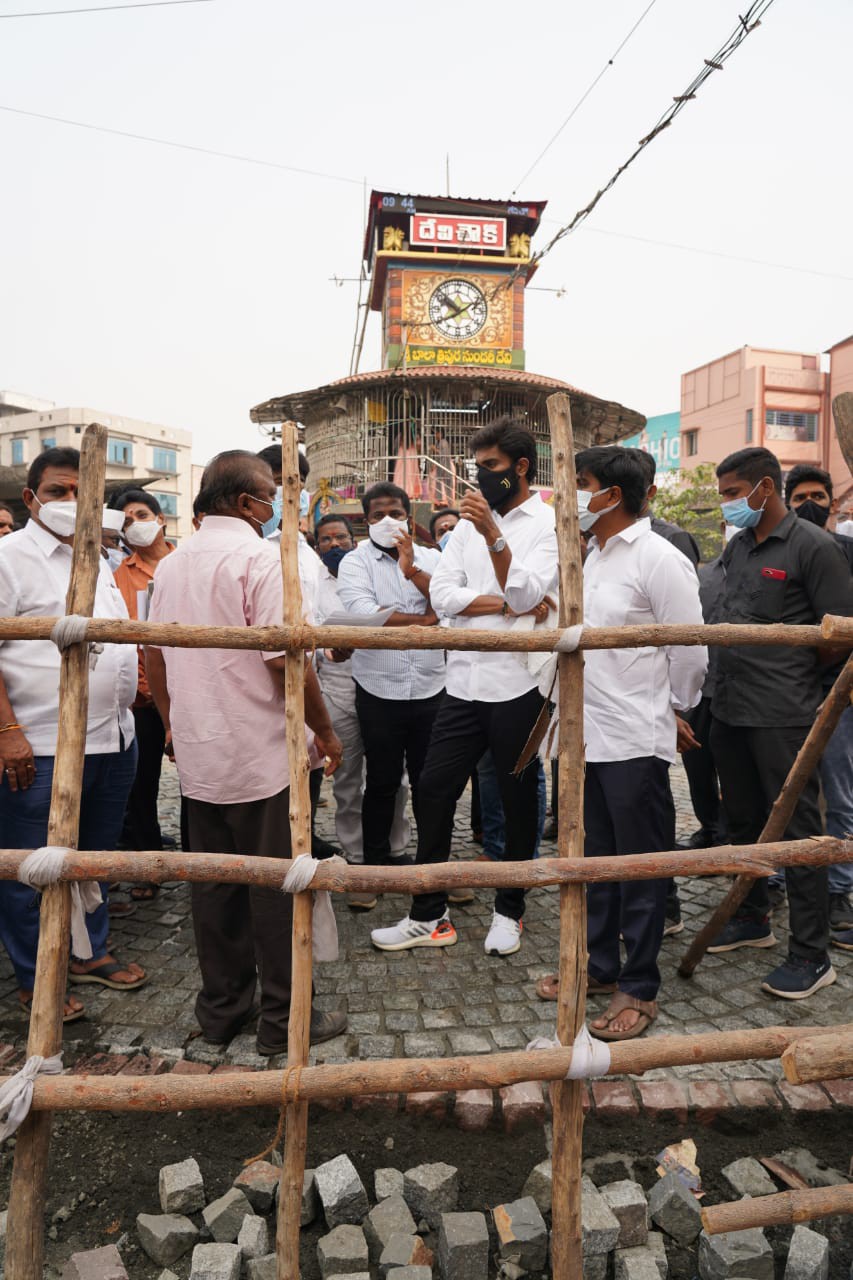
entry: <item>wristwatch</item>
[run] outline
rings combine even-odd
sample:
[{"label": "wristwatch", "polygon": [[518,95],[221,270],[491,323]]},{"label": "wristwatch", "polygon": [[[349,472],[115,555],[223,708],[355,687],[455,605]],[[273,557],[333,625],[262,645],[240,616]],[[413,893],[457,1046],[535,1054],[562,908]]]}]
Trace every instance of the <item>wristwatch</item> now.
[{"label": "wristwatch", "polygon": [[506,539],[500,535],[492,545],[487,545],[487,550],[492,554],[496,554],[501,552],[506,548],[507,544]]}]

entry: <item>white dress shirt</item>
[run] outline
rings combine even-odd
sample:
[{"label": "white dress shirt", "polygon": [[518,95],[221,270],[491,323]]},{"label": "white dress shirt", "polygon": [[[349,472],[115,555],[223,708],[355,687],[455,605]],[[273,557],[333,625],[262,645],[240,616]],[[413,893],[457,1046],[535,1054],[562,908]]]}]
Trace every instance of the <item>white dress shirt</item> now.
[{"label": "white dress shirt", "polygon": [[[350,613],[363,616],[388,607],[405,614],[425,613],[430,604],[413,583],[403,576],[397,561],[368,538],[340,562],[337,584],[341,605]],[[445,659],[443,650],[357,650],[351,659],[353,677],[360,686],[376,697],[403,701],[429,698],[440,692],[445,685]],[[441,560],[439,551],[416,546],[414,550],[415,565],[433,576]]]},{"label": "white dress shirt", "polygon": [[[346,713],[355,714],[355,687],[352,672],[352,658],[340,663],[326,658],[324,651],[318,651],[318,676],[324,698]],[[320,571],[317,594],[316,611],[317,622],[320,626],[331,616],[344,610],[339,597],[338,580],[319,559]]]},{"label": "white dress shirt", "polygon": [[[590,650],[584,653],[584,698],[586,759],[591,762],[610,762],[653,756],[673,763],[676,757],[676,727],[674,710],[685,711],[698,704],[707,667],[707,648],[699,646]],[[649,518],[643,518],[607,540],[603,551],[593,536],[584,568],[584,624],[596,627],[666,623],[703,624],[696,572],[688,559],[675,547],[652,532]]]},{"label": "white dress shirt", "polygon": [[[502,596],[515,613],[522,614],[539,604],[543,597],[556,592],[558,580],[558,560],[554,513],[537,492],[503,517],[495,510],[494,518],[513,555],[505,587],[502,591],[486,541],[469,520],[461,519],[452,531],[430,585],[430,601],[436,612],[448,616],[453,627],[508,631],[516,620],[498,613],[474,617],[460,615],[480,595]],[[509,701],[537,687],[537,679],[529,672],[525,654],[449,651],[447,658],[447,693],[464,701]]]},{"label": "white dress shirt", "polygon": [[[31,519],[22,530],[0,539],[0,616],[64,616],[71,571],[73,550]],[[56,752],[61,654],[51,640],[7,640],[0,642],[0,669],[15,717],[22,726],[35,756],[54,756]],[[86,755],[116,752],[129,746],[134,737],[134,722],[130,709],[137,691],[137,650],[135,645],[105,644],[89,677]],[[127,610],[108,563],[100,557],[93,616],[100,618],[128,618]]]}]

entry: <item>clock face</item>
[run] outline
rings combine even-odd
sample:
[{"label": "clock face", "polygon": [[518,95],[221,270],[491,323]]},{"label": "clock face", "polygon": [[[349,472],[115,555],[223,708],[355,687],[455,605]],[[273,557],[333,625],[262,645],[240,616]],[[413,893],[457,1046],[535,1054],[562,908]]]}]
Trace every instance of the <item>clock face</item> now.
[{"label": "clock face", "polygon": [[476,284],[461,277],[443,281],[436,287],[429,299],[429,319],[433,326],[448,340],[458,342],[468,341],[480,332],[487,320],[488,308],[485,295]]}]

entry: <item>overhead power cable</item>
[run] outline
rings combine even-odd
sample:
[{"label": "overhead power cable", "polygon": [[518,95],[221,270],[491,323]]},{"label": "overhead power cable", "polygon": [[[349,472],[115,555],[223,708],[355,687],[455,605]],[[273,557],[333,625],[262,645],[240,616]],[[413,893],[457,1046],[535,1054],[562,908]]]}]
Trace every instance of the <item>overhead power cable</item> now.
[{"label": "overhead power cable", "polygon": [[589,216],[606,194],[646,148],[670,125],[689,102],[695,99],[699,90],[715,71],[720,71],[744,41],[758,26],[775,0],[753,0],[745,14],[738,17],[738,24],[719,50],[709,59],[705,59],[702,68],[682,93],[678,95],[652,128],[639,142],[633,151],[604,184],[586,206],[577,211],[571,220],[560,228],[546,245],[531,257],[528,263],[517,268],[495,288],[493,295],[510,287],[516,279],[534,269],[553,249],[559,242],[577,229]]},{"label": "overhead power cable", "polygon": [[135,2],[91,7],[0,14],[0,19],[9,19],[107,12],[128,9],[138,9],[202,3],[212,3],[214,0],[139,0]]},{"label": "overhead power cable", "polygon": [[538,165],[566,128],[581,107],[607,72],[613,65],[617,56],[627,44],[658,0],[650,0],[650,2],[630,29],[616,49],[574,105],[568,115],[537,156],[513,189],[512,194],[514,195]]},{"label": "overhead power cable", "polygon": [[108,135],[224,159],[358,186],[362,186],[362,180],[345,176],[328,173],[236,153],[228,153],[205,147],[117,129],[0,104],[0,110],[25,117],[51,122]]}]

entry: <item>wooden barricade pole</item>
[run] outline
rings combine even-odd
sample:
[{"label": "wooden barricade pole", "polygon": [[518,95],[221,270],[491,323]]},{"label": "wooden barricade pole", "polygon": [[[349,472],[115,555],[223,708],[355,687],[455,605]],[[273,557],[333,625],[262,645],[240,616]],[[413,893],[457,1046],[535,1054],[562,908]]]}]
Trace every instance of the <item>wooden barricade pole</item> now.
[{"label": "wooden barricade pole", "polygon": [[[552,1087],[553,1145],[552,1267],[555,1280],[573,1280],[582,1274],[581,1186],[584,1088],[582,1082],[561,1080]],[[559,557],[559,616],[561,628],[583,623],[583,585],[570,402],[565,394],[554,394],[546,401],[552,440],[557,541]],[[582,859],[584,850],[583,811],[584,767],[583,711],[583,657],[580,651],[559,655],[558,856]],[[557,1012],[557,1037],[563,1046],[571,1045],[584,1023],[587,964],[585,890],[582,884],[560,886],[560,933]]]},{"label": "wooden barricade pole", "polygon": [[[280,1186],[276,1241],[276,1268],[278,1280],[300,1280],[300,1226],[303,1180],[307,1152],[308,1104],[301,1100],[286,1105],[284,1153]],[[304,696],[305,656],[301,648],[288,649],[285,658],[286,743],[290,774],[290,822],[292,857],[311,853],[311,829],[308,757],[305,733]],[[291,1004],[288,1028],[288,1070],[292,1075],[309,1062],[312,988],[312,892],[294,894],[293,905]],[[298,627],[302,620],[302,599],[298,567],[298,521],[301,484],[298,463],[298,434],[295,422],[282,426],[282,471],[283,505],[281,548],[283,592],[283,622]]]},{"label": "wooden barricade pole", "polygon": [[[66,648],[61,659],[58,729],[47,838],[47,845],[75,847],[78,839],[89,695],[89,641],[83,641]],[[7,1280],[42,1280],[44,1252],[44,1214],[51,1121],[51,1112],[31,1112],[18,1131],[10,1190],[5,1268]],[[51,1057],[61,1051],[70,933],[70,886],[66,882],[47,888],[42,895],[38,952],[26,1056]],[[66,613],[92,616],[99,572],[107,431],[94,423],[86,428],[82,440],[77,513]]]},{"label": "wooden barricade pole", "polygon": [[[817,767],[829,739],[837,726],[844,711],[850,704],[853,687],[853,655],[847,661],[823,703],[810,730],[799,751],[758,839],[759,844],[782,840],[804,787]],[[748,895],[755,877],[740,874],[709,920],[696,936],[680,962],[678,972],[683,977],[691,977],[716,935],[732,917]]]},{"label": "wooden barricade pole", "polygon": [[739,1231],[751,1228],[763,1228],[800,1223],[836,1214],[853,1214],[853,1185],[837,1185],[813,1189],[794,1190],[753,1198],[745,1197],[741,1200],[707,1207],[702,1210],[702,1226],[709,1235]]},{"label": "wooden barricade pole", "polygon": [[792,1043],[781,1055],[781,1063],[785,1077],[790,1083],[797,1084],[851,1077],[853,1073],[853,1033],[844,1033],[840,1027],[826,1029],[825,1033],[806,1038],[796,1049]]}]

